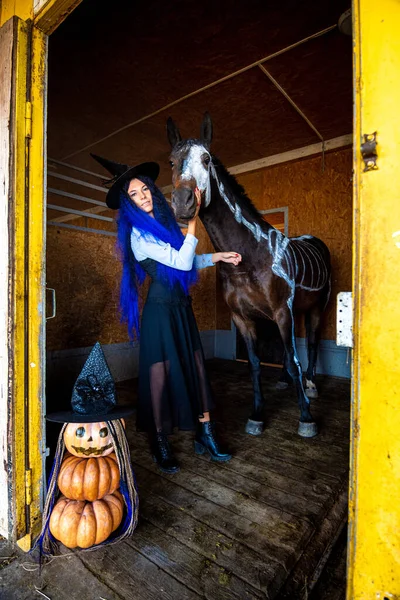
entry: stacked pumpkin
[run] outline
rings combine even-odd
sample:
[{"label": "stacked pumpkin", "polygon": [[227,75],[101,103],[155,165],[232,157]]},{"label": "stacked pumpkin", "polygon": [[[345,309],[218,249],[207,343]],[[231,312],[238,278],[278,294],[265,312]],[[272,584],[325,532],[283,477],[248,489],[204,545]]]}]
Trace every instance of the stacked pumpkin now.
[{"label": "stacked pumpkin", "polygon": [[124,512],[124,498],[118,490],[120,483],[120,473],[111,437],[106,422],[95,423],[68,423],[64,431],[63,438],[67,451],[64,456],[59,472],[57,482],[61,495],[51,512],[49,527],[54,537],[69,548],[87,548],[104,542],[121,523]]},{"label": "stacked pumpkin", "polygon": [[132,535],[137,525],[138,519],[139,498],[131,462],[129,446],[124,429],[124,418],[135,412],[131,406],[117,406],[115,384],[100,344],[98,341],[92,349],[72,390],[71,409],[47,414],[47,421],[64,424],[58,440],[43,513],[42,529],[34,547],[39,549],[40,558],[54,556],[59,550],[54,538],[69,548],[89,549],[104,543],[116,543]]}]

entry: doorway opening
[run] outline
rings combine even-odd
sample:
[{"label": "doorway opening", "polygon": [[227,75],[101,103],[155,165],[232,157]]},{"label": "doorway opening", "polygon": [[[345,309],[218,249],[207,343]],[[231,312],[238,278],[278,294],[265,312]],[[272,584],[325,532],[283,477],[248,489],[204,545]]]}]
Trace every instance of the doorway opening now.
[{"label": "doorway opening", "polygon": [[[118,0],[111,11],[101,12],[94,0],[85,0],[51,37],[49,43],[47,286],[56,291],[56,317],[47,321],[47,411],[68,408],[72,386],[93,344],[100,341],[120,390],[134,398],[135,389],[126,384],[137,376],[139,346],[130,344],[118,315],[119,262],[115,250],[115,214],[104,206],[105,191],[102,184],[109,176],[90,158],[90,152],[130,165],[153,159],[161,164],[160,186],[167,195],[171,185],[165,122],[170,114],[180,125],[183,135],[197,137],[202,115],[207,109],[213,118],[215,134],[212,150],[238,179],[266,219],[292,237],[309,232],[325,240],[333,253],[335,278],[332,296],[351,287],[352,207],[351,169],[352,91],[351,39],[340,34],[336,22],[348,3],[328,7],[313,0],[307,3],[307,11],[298,3],[284,2],[278,11],[258,2],[240,2],[233,12],[229,3],[176,2],[173,9],[158,0],[134,3]],[[131,431],[135,465],[143,483],[145,515],[152,544],[170,544],[179,564],[184,552],[192,553],[197,568],[209,550],[198,537],[188,549],[182,536],[171,541],[160,519],[156,525],[151,519],[167,506],[176,519],[179,502],[191,513],[183,523],[205,528],[207,535],[223,535],[219,515],[238,526],[236,534],[231,527],[225,543],[241,544],[240,536],[245,534],[245,522],[258,508],[265,517],[253,527],[260,528],[263,545],[273,532],[268,520],[286,494],[292,504],[282,509],[291,524],[293,515],[304,502],[300,499],[301,477],[311,477],[310,449],[302,454],[289,432],[295,418],[288,400],[276,431],[272,431],[265,453],[278,451],[270,464],[252,463],[258,456],[252,443],[240,438],[237,467],[219,472],[189,455],[189,440],[177,442],[190,477],[179,485],[158,480],[147,459],[146,444]],[[234,343],[229,313],[221,298],[216,271],[202,272],[200,282],[193,293],[194,309],[208,358],[226,359]],[[243,366],[234,363],[234,378],[228,363],[224,363],[225,376],[213,366],[217,391],[223,397],[225,388],[233,391],[234,403],[246,398],[250,410],[251,392],[242,383],[247,375]],[[314,468],[325,483],[336,477],[345,491],[347,464],[328,464],[326,456]],[[256,580],[233,565],[244,565],[231,555],[224,567],[218,552],[211,554],[210,570],[234,568],[232,579],[238,586],[249,576],[251,590]],[[326,353],[331,359],[335,344],[335,301],[329,306],[324,332]],[[211,493],[198,500],[208,511],[200,513],[192,501],[209,476]],[[288,567],[296,552],[304,553],[306,546],[298,538],[282,561]],[[239,430],[242,425],[227,405],[228,436]],[[343,400],[340,445],[349,446],[344,430],[349,396]],[[205,230],[200,230],[198,252],[213,252]],[[280,543],[275,536],[267,563],[276,566]],[[261,545],[249,552],[247,536],[244,551],[248,558],[257,552],[256,570],[261,568]],[[264,361],[277,364],[281,350],[273,344],[274,356]],[[250,486],[249,501],[234,502]],[[306,518],[303,513],[295,520],[300,530]],[[280,472],[286,468],[291,468],[287,482]],[[264,480],[256,491],[255,473]],[[57,433],[49,430],[49,446]],[[218,495],[218,512],[211,513]],[[344,500],[339,512],[346,513]],[[162,565],[163,578],[169,568]],[[310,506],[320,501],[309,498]],[[214,524],[206,515],[215,515]],[[162,496],[159,507],[154,499]]]}]

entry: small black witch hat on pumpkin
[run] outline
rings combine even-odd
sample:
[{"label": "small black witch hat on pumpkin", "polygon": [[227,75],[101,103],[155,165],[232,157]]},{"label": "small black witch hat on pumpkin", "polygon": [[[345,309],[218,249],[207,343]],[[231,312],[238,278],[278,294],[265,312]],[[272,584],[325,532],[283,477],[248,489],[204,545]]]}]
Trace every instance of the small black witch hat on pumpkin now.
[{"label": "small black witch hat on pumpkin", "polygon": [[46,418],[50,421],[66,423],[72,423],[110,421],[123,418],[131,414],[134,409],[130,407],[117,407],[115,384],[102,349],[98,341],[91,351],[73,388],[71,402],[72,410],[48,414]]},{"label": "small black witch hat on pumpkin", "polygon": [[[101,345],[97,342],[91,352],[73,388],[71,402],[72,410],[54,413],[47,415],[47,420],[63,423],[48,484],[48,490],[43,515],[42,531],[32,550],[39,548],[41,564],[44,557],[58,554],[58,544],[50,531],[50,518],[60,494],[58,479],[66,447],[73,455],[83,458],[105,456],[114,450],[120,473],[119,491],[125,503],[125,517],[120,525],[104,542],[86,548],[91,550],[101,546],[118,542],[131,535],[137,526],[139,501],[136,483],[131,463],[129,448],[122,419],[133,412],[133,407],[117,407],[115,384],[105,358]],[[96,445],[96,441],[90,436],[84,445],[82,439],[85,434],[85,425],[89,430],[90,424],[105,422],[106,427],[98,428],[98,439],[110,436],[110,444],[103,443]],[[70,440],[70,435],[77,437],[75,442]]]}]

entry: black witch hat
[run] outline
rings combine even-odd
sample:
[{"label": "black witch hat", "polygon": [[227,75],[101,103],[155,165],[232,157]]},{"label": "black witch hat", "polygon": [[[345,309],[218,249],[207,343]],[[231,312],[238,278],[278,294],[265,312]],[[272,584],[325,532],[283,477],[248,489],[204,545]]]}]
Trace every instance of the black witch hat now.
[{"label": "black witch hat", "polygon": [[123,185],[128,181],[135,178],[140,178],[140,176],[145,176],[150,178],[155,182],[159,174],[160,168],[158,164],[154,162],[146,162],[133,167],[103,158],[94,154],[90,155],[114,176],[108,183],[112,184],[107,194],[106,201],[107,206],[112,209],[119,209],[120,205],[120,192]]},{"label": "black witch hat", "polygon": [[135,410],[130,407],[118,407],[116,403],[116,393],[115,384],[99,342],[97,342],[91,351],[79,376],[73,388],[71,402],[72,410],[48,414],[47,419],[51,421],[66,423],[97,422],[114,420],[123,418],[131,414]]}]

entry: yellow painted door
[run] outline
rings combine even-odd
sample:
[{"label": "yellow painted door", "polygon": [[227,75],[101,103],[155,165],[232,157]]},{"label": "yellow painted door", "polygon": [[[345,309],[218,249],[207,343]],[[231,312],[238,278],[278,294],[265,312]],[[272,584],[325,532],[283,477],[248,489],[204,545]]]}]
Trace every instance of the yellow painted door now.
[{"label": "yellow painted door", "polygon": [[27,389],[27,403],[26,414],[28,419],[27,438],[27,456],[31,491],[29,516],[27,526],[28,534],[24,542],[20,542],[20,547],[29,548],[33,539],[40,530],[43,499],[45,470],[44,466],[46,447],[44,418],[45,410],[45,325],[46,312],[45,291],[46,280],[45,263],[46,191],[46,135],[47,69],[47,36],[33,25],[30,31],[30,74],[28,92],[28,116],[31,120],[26,169],[26,226],[25,249],[27,260],[25,266],[26,288],[26,316],[25,365]]},{"label": "yellow painted door", "polygon": [[0,383],[3,403],[0,413],[0,456],[8,465],[7,473],[0,479],[0,532],[10,539],[17,541],[21,548],[28,550],[41,527],[41,514],[44,497],[44,463],[46,448],[44,420],[45,408],[44,380],[45,376],[45,297],[46,143],[47,49],[48,36],[82,0],[4,0],[0,5],[1,86],[0,95],[5,110],[0,110],[0,143],[5,155],[0,162],[4,172],[4,183],[1,192],[0,230],[6,233],[2,239],[7,248],[0,265],[8,284],[4,294],[0,294],[0,329],[4,334],[4,351],[0,351]]},{"label": "yellow painted door", "polygon": [[[400,600],[400,178],[399,155],[400,131],[400,0],[354,0],[354,72],[355,95],[354,162],[354,256],[353,264],[354,332],[352,437],[347,600]],[[364,136],[376,133],[376,168],[374,168],[374,147],[366,148],[365,161],[361,151]]]},{"label": "yellow painted door", "polygon": [[43,416],[44,412],[44,330],[45,314],[44,295],[45,283],[44,254],[45,196],[44,181],[45,165],[44,106],[46,83],[46,35],[14,15],[0,28],[0,38],[4,51],[2,57],[2,91],[7,90],[7,105],[3,105],[0,133],[1,146],[8,150],[2,154],[3,199],[1,216],[2,240],[7,235],[7,253],[2,255],[2,271],[8,274],[4,277],[5,291],[1,296],[0,308],[6,351],[1,353],[2,414],[0,420],[0,436],[4,442],[1,447],[2,459],[7,463],[6,480],[2,482],[0,493],[2,512],[1,532],[9,538],[17,541],[23,549],[29,549],[34,535],[40,530],[43,495],[43,482],[45,447]]}]

